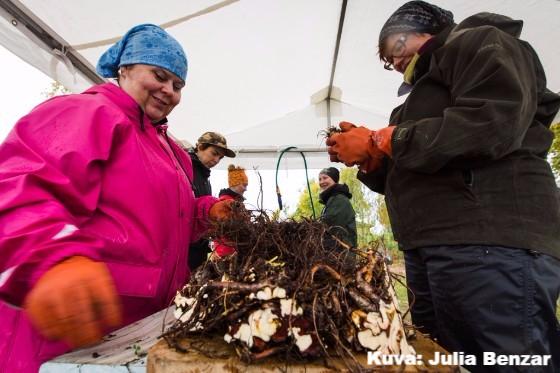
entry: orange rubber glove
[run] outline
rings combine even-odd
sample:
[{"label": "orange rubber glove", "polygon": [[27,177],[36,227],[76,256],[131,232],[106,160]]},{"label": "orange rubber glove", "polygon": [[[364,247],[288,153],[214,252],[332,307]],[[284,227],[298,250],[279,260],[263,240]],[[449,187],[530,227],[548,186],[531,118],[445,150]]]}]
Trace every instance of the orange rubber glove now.
[{"label": "orange rubber glove", "polygon": [[373,140],[377,146],[377,148],[387,155],[387,156],[392,157],[392,136],[393,132],[396,127],[394,126],[389,126],[373,132],[372,136]]},{"label": "orange rubber glove", "polygon": [[209,211],[209,219],[213,221],[221,221],[226,220],[230,217],[232,213],[232,209],[231,205],[236,201],[229,199],[227,200],[221,200],[217,201],[214,205],[212,205]]},{"label": "orange rubber glove", "polygon": [[[334,149],[334,145],[336,145],[336,139],[340,133],[333,133],[326,139],[327,150],[331,162],[342,162],[338,157],[338,153]],[[352,123],[348,122],[339,122],[339,126],[342,132],[346,132],[353,129],[358,127]]]},{"label": "orange rubber glove", "polygon": [[370,172],[376,170],[381,166],[384,155],[377,147],[372,136],[374,132],[364,126],[358,127],[348,122],[341,122],[339,125],[342,133],[335,133],[328,138],[326,142],[331,160],[343,162],[346,166],[350,167],[357,164],[362,172]]},{"label": "orange rubber glove", "polygon": [[24,302],[24,308],[34,326],[46,337],[53,340],[62,340],[74,348],[84,346],[101,340],[105,329],[119,326],[122,322],[122,314],[120,300],[111,276],[105,264],[82,256],[75,256],[55,265],[39,278],[35,286],[31,289]]}]

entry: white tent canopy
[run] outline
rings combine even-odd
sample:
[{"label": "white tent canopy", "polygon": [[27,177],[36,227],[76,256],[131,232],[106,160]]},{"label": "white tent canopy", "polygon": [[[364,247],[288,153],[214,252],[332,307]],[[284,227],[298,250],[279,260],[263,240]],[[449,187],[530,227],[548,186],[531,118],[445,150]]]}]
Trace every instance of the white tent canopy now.
[{"label": "white tent canopy", "polygon": [[[102,80],[95,74],[94,67],[100,55],[132,26],[142,23],[159,24],[180,41],[188,54],[189,72],[181,103],[170,116],[170,129],[175,137],[192,143],[207,129],[225,134],[230,146],[240,153],[236,162],[249,167],[274,168],[279,151],[289,146],[305,151],[310,168],[319,168],[328,164],[323,137],[317,134],[329,125],[344,120],[365,124],[371,128],[386,126],[391,109],[401,101],[395,95],[401,79],[401,74],[385,71],[377,56],[377,37],[381,27],[390,14],[405,1],[397,0],[166,0],[155,3],[141,0],[97,1],[56,0],[0,0],[0,43],[15,54],[77,93]],[[560,0],[434,0],[433,3],[453,11],[457,22],[472,14],[483,11],[496,12],[525,21],[522,38],[532,43],[545,67],[550,89],[560,92],[560,42]],[[300,154],[292,153],[285,158],[301,169]]]}]

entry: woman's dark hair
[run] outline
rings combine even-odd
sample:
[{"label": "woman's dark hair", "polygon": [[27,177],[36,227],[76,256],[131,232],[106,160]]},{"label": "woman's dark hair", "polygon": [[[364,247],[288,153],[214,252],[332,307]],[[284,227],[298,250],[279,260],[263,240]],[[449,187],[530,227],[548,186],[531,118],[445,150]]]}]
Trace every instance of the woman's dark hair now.
[{"label": "woman's dark hair", "polygon": [[199,150],[203,151],[213,145],[206,143],[200,143],[202,144],[197,144],[195,148],[195,152]]}]

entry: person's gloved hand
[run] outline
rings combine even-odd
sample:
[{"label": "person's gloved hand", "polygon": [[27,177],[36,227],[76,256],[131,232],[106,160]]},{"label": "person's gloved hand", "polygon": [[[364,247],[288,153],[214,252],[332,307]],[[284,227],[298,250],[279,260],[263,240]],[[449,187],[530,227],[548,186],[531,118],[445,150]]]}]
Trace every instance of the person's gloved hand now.
[{"label": "person's gloved hand", "polygon": [[362,126],[358,127],[350,122],[341,122],[339,125],[341,132],[332,134],[327,140],[328,152],[332,161],[337,161],[342,162],[349,166],[362,163],[366,160],[368,156],[366,150],[367,144],[370,140],[371,130],[368,129]]},{"label": "person's gloved hand", "polygon": [[381,166],[384,153],[378,149],[372,137],[374,132],[363,126],[357,127],[351,123],[347,122],[341,122],[339,126],[342,132],[340,133],[335,133],[328,138],[326,142],[331,161],[338,161],[342,162],[349,167],[357,164],[362,172],[370,172],[375,170]]},{"label": "person's gloved hand", "polygon": [[[337,143],[336,139],[341,134],[336,132],[328,136],[326,141],[327,149],[329,156],[331,162],[342,162],[338,157],[337,151],[335,151],[334,147]],[[348,122],[340,122],[339,127],[343,133],[353,129],[358,127],[352,123]]]},{"label": "person's gloved hand", "polygon": [[119,326],[122,322],[122,314],[120,300],[115,288],[113,280],[105,264],[82,256],[75,256],[55,265],[42,275],[27,296],[24,302],[24,307],[33,325],[46,337],[53,340],[63,340],[74,348],[84,346],[99,341],[102,337],[105,329]]},{"label": "person's gloved hand", "polygon": [[231,216],[232,212],[232,204],[236,201],[229,199],[227,200],[220,200],[215,203],[210,209],[208,214],[211,221],[220,221],[227,220]]},{"label": "person's gloved hand", "polygon": [[214,248],[215,246],[214,254],[215,254],[217,258],[222,258],[235,253],[236,251],[234,242],[230,242],[222,238],[220,238],[215,241],[214,242]]},{"label": "person's gloved hand", "polygon": [[393,132],[396,127],[394,126],[389,126],[373,132],[372,136],[373,140],[377,146],[377,148],[387,155],[387,156],[392,157],[392,136]]}]

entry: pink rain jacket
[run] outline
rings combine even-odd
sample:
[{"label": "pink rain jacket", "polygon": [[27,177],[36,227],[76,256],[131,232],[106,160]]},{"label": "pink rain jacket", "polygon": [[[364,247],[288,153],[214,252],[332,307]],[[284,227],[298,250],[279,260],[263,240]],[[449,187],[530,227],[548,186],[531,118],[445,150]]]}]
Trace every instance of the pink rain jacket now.
[{"label": "pink rain jacket", "polygon": [[42,274],[55,264],[68,257],[81,255],[106,263],[113,277],[123,305],[125,325],[147,316],[167,306],[177,290],[187,281],[189,274],[187,263],[189,242],[196,240],[206,230],[205,215],[217,199],[207,196],[195,199],[190,181],[193,177],[191,160],[176,144],[165,140],[165,125],[153,126],[134,100],[115,84],[103,84],[92,88],[82,94],[54,98],[40,105],[17,123],[0,149],[0,372],[36,372],[41,363],[68,351],[69,347],[63,343],[45,340],[32,326],[20,307],[27,294]]}]

